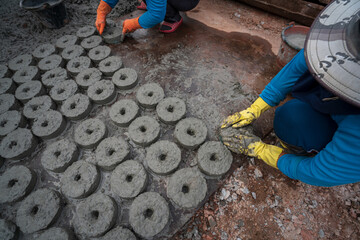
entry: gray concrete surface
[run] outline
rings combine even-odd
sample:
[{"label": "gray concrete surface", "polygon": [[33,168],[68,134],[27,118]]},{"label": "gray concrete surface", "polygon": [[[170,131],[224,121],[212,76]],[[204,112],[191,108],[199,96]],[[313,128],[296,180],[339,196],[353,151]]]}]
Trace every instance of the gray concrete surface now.
[{"label": "gray concrete surface", "polygon": [[95,47],[89,50],[88,56],[89,56],[92,61],[96,64],[99,64],[101,61],[110,56],[111,52],[111,48],[105,45],[101,45],[96,47]]},{"label": "gray concrete surface", "polygon": [[42,113],[50,110],[54,110],[56,107],[55,103],[52,100],[48,95],[44,95],[42,96],[34,97],[25,104],[23,108],[23,115],[27,118],[31,120],[35,119],[40,114]]},{"label": "gray concrete surface", "polygon": [[74,137],[75,143],[79,145],[81,147],[86,149],[90,149],[96,147],[107,134],[107,130],[106,126],[101,120],[97,119],[89,119],[82,121],[75,129],[74,133]]},{"label": "gray concrete surface", "polygon": [[25,103],[32,99],[33,98],[45,94],[45,90],[41,82],[39,81],[29,81],[22,84],[16,89],[15,94],[16,99],[17,99],[22,102]]},{"label": "gray concrete surface", "polygon": [[59,67],[46,72],[42,75],[41,80],[43,84],[46,88],[51,88],[56,84],[61,81],[64,81],[68,76],[66,69]]},{"label": "gray concrete surface", "polygon": [[21,69],[25,67],[33,64],[34,62],[33,56],[30,54],[22,54],[24,55],[20,55],[12,59],[8,62],[8,68],[14,72]]},{"label": "gray concrete surface", "polygon": [[64,101],[68,99],[72,96],[76,94],[78,91],[78,87],[77,83],[73,80],[66,80],[58,83],[53,86],[49,93],[50,97],[57,103],[60,104]]},{"label": "gray concrete surface", "polygon": [[113,122],[117,125],[121,127],[125,127],[129,126],[132,121],[138,116],[140,110],[138,106],[135,101],[128,99],[121,99],[113,104],[110,109],[109,114],[110,117]]},{"label": "gray concrete surface", "polygon": [[182,146],[189,149],[194,149],[201,145],[206,139],[207,135],[207,128],[205,124],[202,120],[195,118],[185,118],[176,124],[174,135],[175,138],[179,143]]},{"label": "gray concrete surface", "polygon": [[88,87],[92,85],[101,80],[102,76],[102,72],[96,68],[89,68],[82,70],[76,77],[76,81],[79,86],[80,87],[84,89],[88,89]]},{"label": "gray concrete surface", "polygon": [[112,78],[112,81],[118,89],[122,90],[126,90],[134,88],[137,85],[138,81],[138,77],[137,73],[134,69],[128,68],[123,68],[115,72]]},{"label": "gray concrete surface", "polygon": [[50,111],[40,113],[38,117],[35,118],[33,123],[31,129],[34,135],[43,139],[49,139],[54,138],[58,136],[65,130],[66,126],[66,121],[65,119],[60,112],[52,110],[48,110]]},{"label": "gray concrete surface", "polygon": [[96,82],[87,89],[87,92],[88,96],[94,103],[103,105],[112,102],[116,97],[116,93],[114,84],[109,80],[101,80]]},{"label": "gray concrete surface", "polygon": [[25,66],[23,67],[14,73],[13,78],[12,76],[13,81],[19,85],[26,82],[34,80],[38,80],[39,76],[40,76],[40,72],[37,66]]},{"label": "gray concrete surface", "polygon": [[0,137],[4,137],[5,136],[19,127],[25,127],[26,125],[26,121],[23,116],[20,112],[15,110],[11,110],[4,113],[0,114]]},{"label": "gray concrete surface", "polygon": [[136,94],[136,98],[140,105],[145,108],[154,109],[156,106],[164,97],[165,96],[164,91],[161,86],[157,83],[148,83],[143,85],[138,89]]},{"label": "gray concrete surface", "polygon": [[81,42],[81,46],[87,51],[98,46],[102,44],[103,40],[101,36],[95,35],[88,37],[82,40]]},{"label": "gray concrete surface", "polygon": [[66,68],[69,73],[73,76],[75,77],[76,76],[82,71],[86,69],[91,67],[92,65],[90,58],[89,58],[85,56],[82,56],[71,59],[68,63],[67,62]]},{"label": "gray concrete surface", "polygon": [[183,118],[185,117],[186,113],[186,105],[184,101],[178,98],[174,97],[167,97],[160,101],[156,107],[156,111],[158,116],[161,121],[167,124],[171,124],[173,125],[175,124]]},{"label": "gray concrete surface", "polygon": [[57,49],[61,51],[62,50],[69,46],[74,45],[78,42],[78,37],[74,35],[64,35],[57,40],[55,45]]},{"label": "gray concrete surface", "polygon": [[65,61],[69,61],[74,58],[82,56],[86,54],[85,50],[82,46],[78,45],[72,45],[67,47],[62,51],[61,56]]},{"label": "gray concrete surface", "polygon": [[123,65],[122,59],[118,56],[111,56],[102,60],[98,65],[98,69],[106,76],[111,77],[116,71],[120,69]]},{"label": "gray concrete surface", "polygon": [[63,58],[59,55],[55,54],[51,55],[50,55],[40,60],[38,64],[38,68],[44,73],[44,72],[60,67],[64,67],[65,62]]},{"label": "gray concrete surface", "polygon": [[144,117],[139,117],[134,120],[129,126],[129,136],[132,141],[136,144],[144,147],[149,145],[153,143],[159,138],[160,134],[160,125],[155,119],[148,116],[142,116]]},{"label": "gray concrete surface", "polygon": [[0,154],[3,158],[16,160],[21,159],[31,154],[34,150],[37,144],[37,140],[33,135],[29,129],[23,128],[18,128],[3,138],[0,144]]},{"label": "gray concrete surface", "polygon": [[35,48],[35,49],[32,53],[33,57],[38,61],[39,61],[44,58],[51,55],[56,53],[56,49],[54,45],[53,44],[45,43],[46,44],[42,44]]},{"label": "gray concrete surface", "polygon": [[83,119],[88,116],[91,111],[92,107],[90,100],[86,95],[78,93],[72,96],[63,102],[61,109],[62,114],[67,118],[71,120],[79,120]]}]

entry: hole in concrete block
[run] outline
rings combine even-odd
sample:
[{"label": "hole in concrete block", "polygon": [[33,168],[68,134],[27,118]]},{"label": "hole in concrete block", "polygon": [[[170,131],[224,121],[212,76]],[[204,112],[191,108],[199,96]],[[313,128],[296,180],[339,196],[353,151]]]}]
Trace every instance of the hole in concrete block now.
[{"label": "hole in concrete block", "polygon": [[96,220],[98,219],[99,215],[99,211],[95,211],[97,210],[91,212],[91,217]]},{"label": "hole in concrete block", "polygon": [[174,111],[174,107],[171,105],[170,105],[167,107],[167,111],[171,113]]},{"label": "hole in concrete block", "polygon": [[187,134],[191,136],[195,136],[195,131],[193,129],[189,128],[188,130],[187,128]]},{"label": "hole in concrete block", "polygon": [[45,122],[41,123],[42,128],[43,127],[47,127],[48,125],[48,121],[43,121]]},{"label": "hole in concrete block", "polygon": [[16,146],[17,146],[17,142],[15,141],[11,141],[11,142],[9,146],[10,150],[11,149]]},{"label": "hole in concrete block", "polygon": [[26,71],[22,71],[20,74],[20,76],[23,76],[21,77],[27,76],[27,72]]},{"label": "hole in concrete block", "polygon": [[23,91],[25,93],[26,93],[31,89],[29,88],[24,88]]},{"label": "hole in concrete block", "polygon": [[161,154],[159,157],[160,161],[162,161],[166,160],[167,155],[165,154]]},{"label": "hole in concrete block", "polygon": [[20,59],[16,62],[16,64],[20,64],[24,62],[22,61],[24,60]]},{"label": "hole in concrete block", "polygon": [[30,106],[33,111],[37,111],[40,107],[39,105],[32,105]]},{"label": "hole in concrete block", "polygon": [[63,42],[63,43],[67,43],[69,40],[68,39],[64,39]]},{"label": "hole in concrete block", "polygon": [[55,153],[54,151],[54,156],[57,157],[58,157],[62,154],[61,153],[60,151],[56,151]]},{"label": "hole in concrete block", "polygon": [[116,151],[115,150],[111,148],[111,150],[110,148],[107,152],[107,156],[112,156]]},{"label": "hole in concrete block", "polygon": [[95,51],[95,55],[97,55],[101,53],[99,52],[101,51],[97,50]]},{"label": "hole in concrete block", "polygon": [[43,53],[47,50],[45,48],[41,48],[40,51],[42,53]]},{"label": "hole in concrete block", "polygon": [[153,95],[153,92],[149,92],[147,95],[150,97],[154,96]]},{"label": "hole in concrete block", "polygon": [[6,125],[8,121],[6,120],[2,120],[4,121],[1,121],[0,125],[1,127],[5,127],[5,125]]},{"label": "hole in concrete block", "polygon": [[90,79],[90,75],[85,75],[84,78],[84,80],[89,80]]},{"label": "hole in concrete block", "polygon": [[127,79],[127,75],[123,74],[121,74],[120,79],[121,80],[126,80]]},{"label": "hole in concrete block", "polygon": [[186,194],[187,193],[189,192],[189,187],[187,185],[183,185],[182,188],[182,190],[181,191]]},{"label": "hole in concrete block", "polygon": [[107,67],[109,67],[111,64],[111,62],[106,62],[104,65]]},{"label": "hole in concrete block", "polygon": [[18,181],[17,179],[13,179],[9,181],[8,184],[8,188],[12,188]]},{"label": "hole in concrete block", "polygon": [[61,94],[65,92],[65,89],[58,89],[57,92],[57,94]]},{"label": "hole in concrete block", "polygon": [[76,68],[80,67],[80,63],[78,62],[74,62],[73,67]]},{"label": "hole in concrete block", "polygon": [[103,92],[103,89],[97,88],[99,89],[96,89],[95,93],[99,95],[100,94]]},{"label": "hole in concrete block", "polygon": [[133,176],[131,175],[127,175],[126,178],[127,183],[128,182],[132,182],[133,178]]},{"label": "hole in concrete block", "polygon": [[120,113],[121,115],[125,115],[126,111],[125,108],[121,108],[123,109],[120,109]]},{"label": "hole in concrete block", "polygon": [[90,44],[94,42],[94,40],[92,39],[88,39],[87,42],[87,44]]},{"label": "hole in concrete block", "polygon": [[151,218],[154,212],[152,209],[146,209],[144,213],[145,218]]},{"label": "hole in concrete block", "polygon": [[70,106],[70,109],[75,109],[76,107],[76,103],[72,103]]},{"label": "hole in concrete block", "polygon": [[48,60],[44,63],[46,64],[50,64],[51,62],[52,61]]},{"label": "hole in concrete block", "polygon": [[51,74],[50,73],[49,78],[53,78],[57,75],[54,74]]},{"label": "hole in concrete block", "polygon": [[91,134],[93,133],[93,130],[89,129],[88,130],[87,128],[85,132],[90,135]]},{"label": "hole in concrete block", "polygon": [[139,128],[141,132],[146,132],[146,130],[147,130],[145,126],[142,126]]},{"label": "hole in concrete block", "polygon": [[71,50],[70,50],[66,53],[69,54],[71,54],[75,51]]},{"label": "hole in concrete block", "polygon": [[33,215],[33,216],[37,214],[39,209],[38,205],[36,205],[31,209],[31,213],[30,211],[31,215]]},{"label": "hole in concrete block", "polygon": [[79,181],[81,179],[81,175],[80,174],[76,174],[78,175],[75,175],[74,179],[75,181]]},{"label": "hole in concrete block", "polygon": [[220,159],[218,157],[217,154],[213,153],[212,155],[211,153],[210,160],[211,161],[216,161]]}]

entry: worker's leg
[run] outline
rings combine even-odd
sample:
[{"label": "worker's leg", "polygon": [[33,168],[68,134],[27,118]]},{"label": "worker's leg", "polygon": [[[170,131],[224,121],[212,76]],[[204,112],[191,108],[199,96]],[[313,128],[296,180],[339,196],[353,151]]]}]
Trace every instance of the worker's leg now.
[{"label": "worker's leg", "polygon": [[199,0],[181,0],[183,1],[175,0],[168,0],[167,3],[167,10],[166,12],[165,21],[170,22],[176,22],[180,20],[181,18],[180,14],[178,13],[181,11],[187,11],[191,10],[197,6],[199,2]]},{"label": "worker's leg", "polygon": [[305,152],[320,151],[330,142],[337,128],[337,125],[330,115],[323,114],[315,110],[308,104],[299,100],[294,99],[277,108],[275,113],[274,124],[274,131],[278,138],[287,146],[299,153],[303,150]]}]

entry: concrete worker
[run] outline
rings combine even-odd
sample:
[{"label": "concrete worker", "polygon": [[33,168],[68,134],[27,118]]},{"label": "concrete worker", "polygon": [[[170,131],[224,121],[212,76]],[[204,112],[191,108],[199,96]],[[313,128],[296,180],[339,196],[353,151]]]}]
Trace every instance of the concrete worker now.
[{"label": "concrete worker", "polygon": [[[162,22],[159,31],[165,33],[172,33],[182,24],[183,20],[178,11],[188,11],[196,7],[200,0],[181,0],[183,1],[175,0],[148,0],[145,2],[144,0],[137,9],[148,10],[138,18],[128,19],[123,22],[123,33],[129,33],[134,31],[140,28],[150,28]],[[101,36],[104,29],[106,22],[106,17],[111,11],[113,7],[117,4],[118,0],[101,0],[97,10],[97,17],[95,25]]]},{"label": "concrete worker", "polygon": [[291,92],[294,98],[276,109],[274,120],[274,131],[283,147],[266,144],[254,135],[230,134],[222,139],[224,144],[232,151],[261,159],[270,166],[276,168],[289,177],[315,186],[331,186],[359,182],[360,178],[360,0],[333,0],[315,20],[308,34],[304,49],[299,52],[270,82],[261,93],[259,98],[247,109],[230,116],[225,119],[221,127],[223,128],[231,126],[237,128],[250,124],[265,111],[279,104]]}]

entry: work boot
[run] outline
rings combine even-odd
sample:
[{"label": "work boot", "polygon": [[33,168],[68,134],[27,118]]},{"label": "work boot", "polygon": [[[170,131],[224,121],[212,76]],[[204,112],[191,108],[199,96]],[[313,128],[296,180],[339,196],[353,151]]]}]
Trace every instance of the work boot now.
[{"label": "work boot", "polygon": [[179,20],[171,21],[173,20],[164,20],[160,27],[159,31],[163,33],[171,33],[175,31],[182,23],[183,21],[183,17],[182,19],[181,15]]},{"label": "work boot", "polygon": [[137,9],[141,10],[145,10],[146,11],[147,10],[147,6],[145,2],[144,1],[140,1],[140,5],[137,6]]}]

